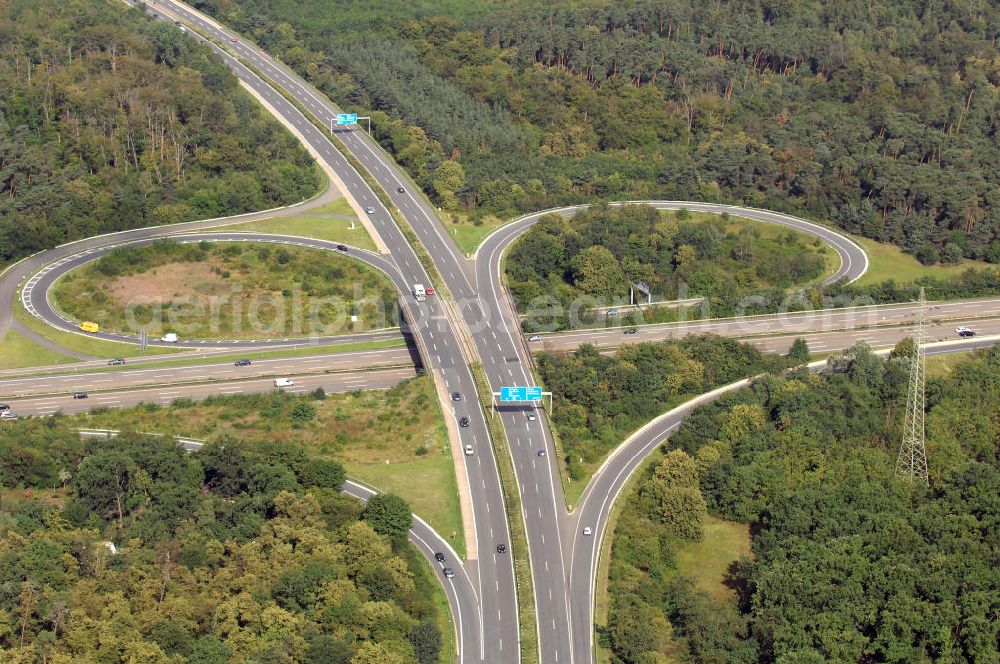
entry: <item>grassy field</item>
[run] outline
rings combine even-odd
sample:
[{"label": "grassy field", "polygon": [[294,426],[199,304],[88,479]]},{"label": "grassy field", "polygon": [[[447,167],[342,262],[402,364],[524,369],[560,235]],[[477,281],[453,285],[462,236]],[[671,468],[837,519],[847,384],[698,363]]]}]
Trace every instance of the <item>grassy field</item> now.
[{"label": "grassy field", "polygon": [[735,596],[735,590],[726,584],[730,565],[742,556],[750,556],[751,537],[748,524],[730,522],[708,515],[704,525],[704,536],[701,542],[683,542],[676,547],[676,573],[689,577],[694,580],[696,587],[720,602],[731,602]]},{"label": "grassy field", "polygon": [[364,331],[396,325],[396,292],[388,278],[379,271],[334,252],[299,247],[229,243],[181,244],[165,242],[143,247],[117,250],[65,275],[51,291],[53,303],[71,319],[95,321],[105,330],[135,333],[142,326],[153,336],[175,331],[183,339],[235,339],[301,337],[315,332],[324,335]]},{"label": "grassy field", "polygon": [[[312,454],[341,461],[350,476],[381,490],[395,492],[409,502],[414,511],[438,530],[463,557],[464,541],[452,458],[432,379],[420,376],[387,390],[332,394],[321,400],[276,393],[219,397],[192,404],[183,403],[166,408],[148,406],[100,411],[82,415],[66,416],[79,426],[161,433],[210,440],[225,436],[250,442],[272,441],[281,444],[302,445]],[[289,415],[295,404],[304,401],[314,406],[317,414],[308,422],[297,421]]]},{"label": "grassy field", "polygon": [[945,377],[951,373],[956,366],[968,360],[972,352],[967,351],[931,356],[926,358],[926,375],[929,377]]},{"label": "grassy field", "polygon": [[72,357],[58,353],[34,342],[17,331],[10,329],[0,342],[0,370],[15,369],[66,363],[76,361]]},{"label": "grassy field", "polygon": [[953,265],[938,265],[928,266],[921,264],[914,256],[904,253],[898,246],[877,242],[868,238],[852,237],[868,254],[870,263],[868,271],[856,284],[863,286],[891,279],[899,283],[909,283],[921,277],[949,278],[957,275],[969,268],[979,269],[989,267],[988,263],[970,260],[965,260]]},{"label": "grassy field", "polygon": [[[376,251],[376,246],[365,228],[357,219],[356,215],[344,197],[331,203],[296,215],[261,220],[226,226],[224,231],[241,232],[256,232],[294,235],[344,243],[356,247]],[[216,232],[215,228],[205,232]]]}]

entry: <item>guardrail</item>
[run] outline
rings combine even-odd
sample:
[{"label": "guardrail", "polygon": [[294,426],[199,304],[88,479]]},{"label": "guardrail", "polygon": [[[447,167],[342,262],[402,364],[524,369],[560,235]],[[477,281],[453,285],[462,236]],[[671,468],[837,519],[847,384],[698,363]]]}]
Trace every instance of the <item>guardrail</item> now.
[{"label": "guardrail", "polygon": [[[80,428],[75,429],[82,439],[93,438],[102,438],[108,440],[115,438],[122,432],[120,430],[106,429],[89,429]],[[188,452],[196,451],[205,445],[205,440],[178,436],[169,436],[172,438]],[[162,438],[167,437],[165,434],[150,432],[139,432],[140,435],[157,437]]]}]

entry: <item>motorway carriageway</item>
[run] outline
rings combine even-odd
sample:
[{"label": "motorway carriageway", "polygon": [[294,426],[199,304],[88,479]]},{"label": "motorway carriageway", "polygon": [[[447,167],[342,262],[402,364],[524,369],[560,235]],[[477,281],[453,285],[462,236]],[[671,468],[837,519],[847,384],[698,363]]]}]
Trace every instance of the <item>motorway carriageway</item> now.
[{"label": "motorway carriageway", "polygon": [[[532,344],[533,350],[562,350],[574,348],[584,343],[600,346],[615,346],[628,342],[659,340],[691,334],[709,333],[748,339],[753,336],[796,335],[843,330],[875,332],[881,326],[913,325],[918,307],[915,303],[903,303],[785,313],[656,324],[630,325],[592,330],[579,330],[541,334],[542,340]],[[949,320],[975,328],[979,318],[1000,317],[1000,297],[927,303],[926,314],[928,322],[933,323],[940,320]],[[631,338],[623,336],[623,328],[635,327],[640,332]]]},{"label": "motorway carriageway", "polygon": [[[221,396],[254,392],[266,392],[274,390],[272,378],[250,378],[234,381],[91,392],[87,399],[74,399],[71,394],[49,395],[13,399],[5,401],[15,413],[22,416],[35,415],[48,415],[58,412],[69,414],[84,412],[97,407],[127,407],[145,403],[167,406],[177,399],[201,400],[209,396]],[[294,386],[282,390],[290,393],[303,394],[321,387],[328,393],[335,393],[359,390],[388,389],[417,374],[412,367],[396,368],[347,373],[293,376]]]},{"label": "motorway carriageway", "polygon": [[116,368],[105,371],[81,373],[63,373],[47,375],[0,379],[0,402],[18,396],[112,389],[120,390],[156,385],[160,386],[179,383],[206,383],[210,386],[219,382],[250,378],[286,376],[311,373],[344,372],[356,373],[362,369],[406,366],[412,370],[413,358],[410,350],[404,347],[352,353],[257,360],[249,367],[238,367],[231,361],[174,367],[136,368]]}]

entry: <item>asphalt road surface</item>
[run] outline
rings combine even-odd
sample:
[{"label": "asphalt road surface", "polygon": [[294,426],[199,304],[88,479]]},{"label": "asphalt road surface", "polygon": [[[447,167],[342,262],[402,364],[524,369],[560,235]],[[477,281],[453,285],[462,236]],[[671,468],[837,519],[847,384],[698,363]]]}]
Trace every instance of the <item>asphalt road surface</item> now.
[{"label": "asphalt road surface", "polygon": [[[21,416],[48,415],[58,412],[69,414],[85,412],[97,407],[126,407],[144,403],[154,403],[165,407],[178,399],[201,400],[212,395],[228,395],[255,392],[266,392],[274,390],[274,378],[247,378],[240,380],[233,380],[208,383],[181,384],[136,388],[116,389],[111,385],[88,391],[88,399],[74,399],[72,393],[50,394],[9,398],[4,397],[3,402],[10,406],[10,410]],[[412,367],[393,368],[358,372],[310,375],[291,375],[294,386],[282,389],[287,392],[299,394],[310,392],[320,387],[331,393],[358,390],[386,389],[416,375]]]},{"label": "asphalt road surface", "polygon": [[[531,215],[500,230],[483,245],[487,259],[467,262],[442,228],[427,201],[375,143],[358,130],[338,131],[344,145],[386,192],[418,236],[457,303],[458,315],[433,297],[418,303],[406,295],[399,300],[425,363],[444,392],[458,391],[466,397],[445,407],[452,427],[459,417],[468,416],[470,426],[457,429],[462,445],[471,445],[475,454],[461,457],[460,476],[469,478],[475,534],[470,539],[470,562],[452,567],[468,581],[466,592],[445,584],[460,636],[460,661],[516,662],[519,658],[518,616],[511,555],[495,553],[495,544],[510,541],[494,457],[463,349],[466,329],[494,391],[502,385],[533,385],[530,354],[498,274],[502,250],[542,214]],[[591,662],[593,654],[593,586],[596,555],[607,512],[631,471],[672,429],[659,429],[661,421],[625,443],[598,474],[584,496],[602,496],[601,501],[584,500],[574,514],[567,513],[553,460],[554,451],[543,413],[532,419],[528,408],[508,407],[500,411],[520,492],[533,574],[541,662]],[[339,109],[290,70],[237,35],[179,3],[169,0],[153,4],[153,10],[180,19],[225,47],[216,47],[235,74],[298,132],[320,158],[337,173],[350,195],[360,206],[373,208],[369,219],[389,253],[384,267],[404,294],[416,283],[432,283],[406,238],[364,179],[297,107],[241,63],[241,58],[265,75],[323,124],[330,124]],[[787,225],[824,238],[840,255],[842,264],[834,278],[853,280],[863,274],[868,261],[857,245],[827,228],[770,212],[696,203],[652,202],[655,207],[722,212]],[[11,275],[19,280],[52,261],[121,240],[149,240],[161,229],[147,229],[76,243],[16,266]],[[595,536],[582,542],[578,526],[585,521],[595,523]],[[176,387],[155,388],[159,399],[170,399]],[[344,374],[324,374],[321,378],[345,381]],[[0,282],[0,306],[9,281]],[[829,340],[830,344],[848,343],[847,337]],[[120,392],[140,395],[144,388]],[[771,343],[792,342],[789,336]],[[32,297],[31,306],[43,306]],[[550,453],[539,458],[541,448]]]},{"label": "asphalt road surface", "polygon": [[[517,321],[506,305],[490,261],[478,261],[474,267],[462,259],[453,243],[447,238],[426,202],[388,158],[359,131],[341,132],[342,142],[387,192],[417,234],[458,303],[493,389],[505,384],[532,384],[528,353],[518,331]],[[534,580],[541,662],[590,661],[591,622],[571,623],[569,580],[566,553],[574,551],[571,542],[563,545],[561,525],[569,523],[551,461],[538,463],[538,447],[551,448],[543,418],[529,419],[522,409],[512,409],[501,412],[521,493],[523,514],[528,534]],[[258,68],[324,124],[330,122],[338,109],[288,69],[242,39],[176,3],[169,2],[196,25]],[[498,609],[496,616],[498,648],[485,646],[480,657],[494,661],[511,661],[510,640],[505,653],[503,634],[516,635],[516,617]],[[836,237],[831,243],[842,239],[840,277],[852,280],[864,272],[866,260],[862,251],[845,238]],[[483,505],[501,505],[481,491],[470,473],[477,522]],[[480,579],[481,616],[492,622],[492,611],[487,607],[489,586]],[[743,217],[761,213],[765,220],[787,224],[787,219],[772,213],[740,210]],[[409,252],[408,248],[388,243],[390,254],[398,260]],[[354,169],[344,169],[329,161],[340,172],[351,189]],[[496,585],[497,598],[511,592],[512,584]],[[296,127],[306,136],[316,131],[295,119]],[[278,106],[281,101],[262,90],[269,103]],[[477,525],[478,541],[482,542],[483,525]],[[682,203],[677,206],[699,209],[701,205]],[[480,301],[480,292],[490,288],[490,294]],[[369,201],[381,214],[382,206],[376,201]],[[814,226],[815,233],[833,231]],[[718,206],[707,206],[710,211],[722,212]],[[479,324],[493,317],[492,325]],[[361,205],[370,203],[355,195]]]},{"label": "asphalt road surface", "polygon": [[122,367],[105,367],[107,371],[84,371],[0,379],[0,401],[8,401],[15,397],[66,394],[78,391],[91,392],[110,389],[120,390],[188,383],[212,383],[254,378],[337,372],[356,373],[360,370],[381,367],[404,367],[412,369],[412,354],[406,347],[351,353],[257,360],[250,366],[235,366],[234,361],[211,362],[175,367],[132,368],[127,364]]},{"label": "asphalt road surface", "polygon": [[[844,330],[873,332],[883,326],[913,325],[918,308],[916,304],[879,305],[755,316],[620,327],[592,330],[577,330],[538,335],[542,339],[530,344],[533,351],[566,350],[588,343],[600,347],[615,347],[622,344],[675,338],[689,334],[712,334],[750,339],[756,336],[772,336],[779,334],[795,336]],[[947,302],[928,302],[926,312],[928,322],[951,321],[953,328],[963,324],[974,328],[987,323],[976,320],[1000,317],[1000,298],[982,298]],[[638,334],[624,335],[624,329],[635,328]]]},{"label": "asphalt road surface", "polygon": [[[400,300],[426,367],[446,394],[455,391],[468,397],[445,408],[445,416],[452,418],[451,427],[461,417],[469,417],[469,427],[457,427],[460,445],[472,445],[473,455],[461,455],[460,483],[464,473],[473,494],[472,508],[475,533],[467,539],[471,559],[465,563],[476,586],[478,606],[451,607],[456,614],[461,613],[465,646],[458,659],[510,662],[519,660],[519,633],[512,556],[494,553],[497,542],[509,542],[502,492],[483,414],[474,396],[476,388],[451,320],[436,296],[419,303],[406,296]],[[412,284],[433,284],[390,213],[360,175],[325,136],[295,106],[225,50],[217,49],[236,75],[300,133],[317,155],[337,173],[348,193],[360,206],[373,208],[369,220],[386,247],[406,285],[402,292],[411,292]],[[327,124],[337,111],[328,102],[303,85],[291,72],[232,32],[226,30],[179,2],[156,2],[154,9],[175,17],[227,46],[293,96],[302,107],[319,114]],[[446,280],[456,277],[452,267],[437,265]],[[352,150],[350,139],[359,133],[350,131],[342,136]],[[377,177],[389,174],[368,168]]]}]

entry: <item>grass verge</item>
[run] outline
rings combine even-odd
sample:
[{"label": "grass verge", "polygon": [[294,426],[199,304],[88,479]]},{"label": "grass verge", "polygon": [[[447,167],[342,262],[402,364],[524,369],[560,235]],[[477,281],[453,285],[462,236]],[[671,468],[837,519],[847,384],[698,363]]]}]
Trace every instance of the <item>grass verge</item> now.
[{"label": "grass verge", "polygon": [[[612,549],[614,536],[620,514],[643,478],[647,477],[650,468],[663,459],[659,454],[650,454],[635,470],[612,505],[598,557],[595,585],[594,627],[600,626],[606,629],[610,604],[608,590],[610,575]],[[613,660],[611,651],[602,645],[602,639],[595,638],[595,664],[611,664]]]},{"label": "grass verge", "polygon": [[898,283],[910,283],[921,277],[932,277],[944,279],[956,276],[970,268],[978,269],[992,267],[988,263],[971,260],[963,260],[953,265],[923,265],[913,256],[905,253],[897,246],[878,242],[864,237],[852,236],[853,240],[865,250],[869,257],[869,270],[856,284],[860,286],[869,285],[891,279]]},{"label": "grass verge", "polygon": [[[65,416],[74,426],[163,433],[212,441],[223,436],[248,443],[267,443],[302,447],[315,457],[336,460],[343,464],[349,476],[383,491],[395,492],[410,503],[412,510],[437,529],[463,557],[464,544],[454,468],[434,385],[430,377],[417,377],[386,390],[359,391],[328,395],[322,400],[276,392],[251,395],[215,396],[199,402],[183,400],[164,408],[149,404],[119,409],[99,409],[85,414]],[[312,416],[304,415],[299,408],[303,402],[314,409]]]},{"label": "grass verge", "polygon": [[10,329],[0,342],[0,370],[15,369],[58,364],[70,363],[76,361],[72,357],[62,354],[36,343],[15,330]]},{"label": "grass verge", "polygon": [[[504,504],[510,531],[510,547],[513,560],[519,619],[519,632],[521,661],[525,664],[532,664],[539,661],[536,615],[530,560],[519,492],[507,441],[502,425],[498,419],[486,417],[486,422],[492,443],[504,496]],[[469,366],[477,387],[477,394],[484,412],[489,409],[490,403],[484,395],[493,394],[481,364],[475,363]]]},{"label": "grass verge", "polygon": [[[330,204],[294,215],[264,219],[224,227],[227,232],[253,232],[282,234],[314,238],[334,242],[342,242],[355,247],[378,251],[365,226],[358,221],[354,211],[342,197]],[[208,229],[204,232],[216,232],[217,229]]]}]

